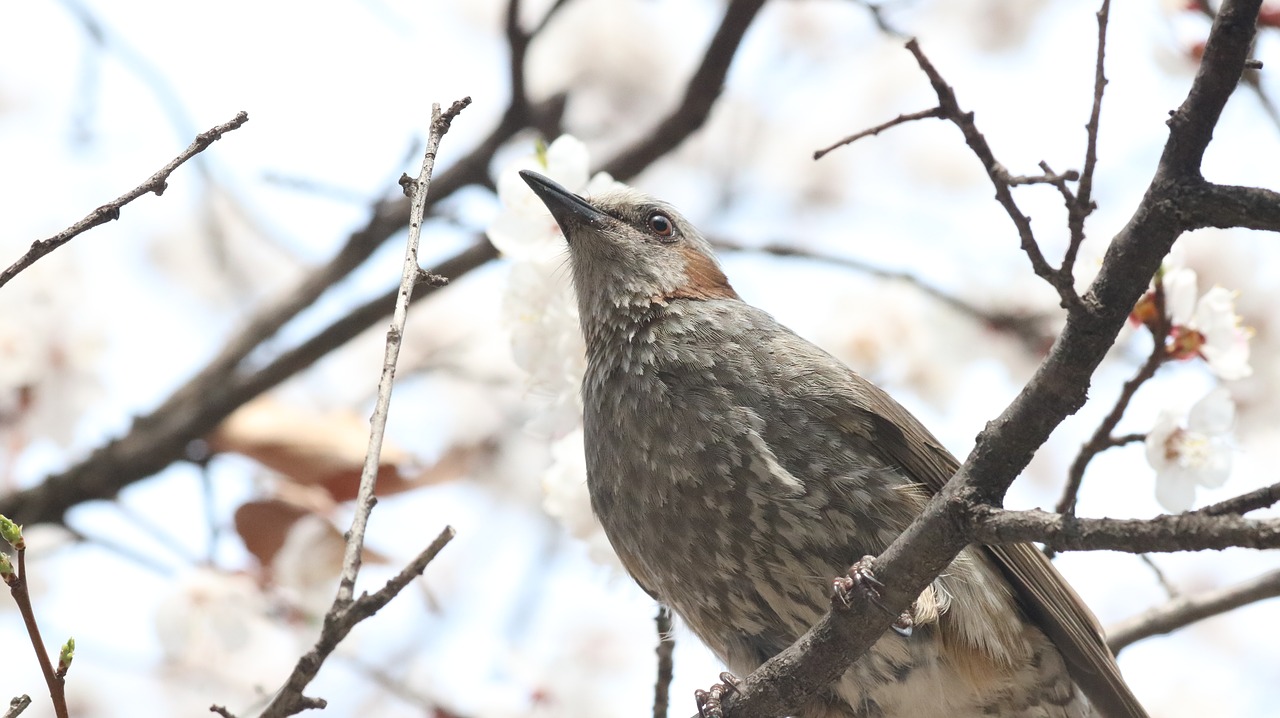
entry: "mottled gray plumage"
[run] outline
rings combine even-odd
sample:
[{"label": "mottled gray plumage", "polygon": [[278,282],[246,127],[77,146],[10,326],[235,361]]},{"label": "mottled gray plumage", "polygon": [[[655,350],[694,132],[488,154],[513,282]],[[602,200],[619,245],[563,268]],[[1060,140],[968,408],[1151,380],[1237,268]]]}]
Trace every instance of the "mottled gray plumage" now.
[{"label": "mottled gray plumage", "polygon": [[[628,189],[584,200],[534,172],[521,174],[554,214],[568,241],[589,365],[582,389],[588,481],[593,507],[625,567],[644,589],[680,614],[693,631],[740,676],[795,642],[829,607],[831,580],[864,555],[880,554],[954,472],[958,463],[915,418],[882,391],[736,295],[720,270],[706,240],[671,207]],[[1137,718],[1146,715],[1125,685],[1089,611],[1039,551],[1025,546],[967,549],[915,604],[912,635],[887,632],[830,691],[802,711],[806,718],[898,717]]]}]

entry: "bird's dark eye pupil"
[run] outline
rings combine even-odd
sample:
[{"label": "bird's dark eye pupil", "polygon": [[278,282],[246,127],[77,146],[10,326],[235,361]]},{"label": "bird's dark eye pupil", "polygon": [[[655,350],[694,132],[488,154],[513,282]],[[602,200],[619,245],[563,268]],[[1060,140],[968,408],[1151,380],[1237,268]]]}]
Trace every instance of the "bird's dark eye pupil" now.
[{"label": "bird's dark eye pupil", "polygon": [[661,213],[652,213],[648,220],[648,224],[651,231],[660,238],[669,238],[673,236],[674,232],[674,226],[670,218]]}]

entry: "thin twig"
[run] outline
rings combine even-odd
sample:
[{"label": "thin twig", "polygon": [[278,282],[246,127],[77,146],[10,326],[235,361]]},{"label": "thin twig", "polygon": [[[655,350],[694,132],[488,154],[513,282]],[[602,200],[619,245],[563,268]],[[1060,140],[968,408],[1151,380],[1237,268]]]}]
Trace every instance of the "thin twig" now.
[{"label": "thin twig", "polygon": [[1059,271],[1067,277],[1074,278],[1074,267],[1080,247],[1085,239],[1084,222],[1096,207],[1092,199],[1092,185],[1097,163],[1097,143],[1100,124],[1100,114],[1105,87],[1108,83],[1104,71],[1107,29],[1109,20],[1110,0],[1103,0],[1097,15],[1098,34],[1095,69],[1093,101],[1090,118],[1086,125],[1087,138],[1085,156],[1074,200],[1067,203],[1069,240]]},{"label": "thin twig", "polygon": [[1044,174],[1036,175],[1013,175],[1002,165],[997,165],[996,170],[1002,181],[1012,186],[1021,186],[1043,184],[1065,187],[1065,183],[1069,181],[1075,181],[1079,179],[1079,173],[1074,170],[1070,170],[1060,173],[1052,171],[1045,163],[1041,162],[1040,166]]},{"label": "thin twig", "polygon": [[858,0],[857,4],[861,5],[867,10],[878,29],[887,35],[896,39],[904,39],[906,35],[892,26],[884,16],[884,5],[887,3],[877,3],[870,0]]},{"label": "thin twig", "polygon": [[1117,654],[1129,645],[1149,637],[1169,633],[1196,622],[1260,601],[1280,596],[1280,570],[1275,570],[1233,586],[1196,595],[1177,598],[1124,621],[1107,630],[1107,642],[1112,651]]},{"label": "thin twig", "polygon": [[1022,248],[1029,258],[1035,273],[1056,289],[1064,308],[1072,311],[1080,309],[1082,304],[1071,279],[1049,265],[1036,240],[1029,219],[1018,207],[1011,193],[1010,174],[996,159],[984,136],[978,130],[973,120],[973,114],[960,109],[954,89],[948,84],[923,52],[916,40],[912,39],[905,44],[929,80],[939,100],[939,108],[944,116],[961,130],[967,144],[983,165],[995,189],[997,201],[1005,210],[1017,229]]},{"label": "thin twig", "polygon": [[1138,554],[1138,558],[1150,569],[1165,592],[1168,598],[1176,598],[1180,593],[1168,578],[1163,571],[1154,561],[1149,554]]},{"label": "thin twig", "polygon": [[944,116],[942,107],[935,107],[927,110],[910,113],[902,114],[893,119],[875,126],[850,135],[822,149],[816,150],[813,154],[813,160],[818,160],[835,149],[852,143],[866,137],[878,135],[879,133],[898,125],[922,119],[933,118],[942,119]]},{"label": "thin twig", "polygon": [[417,561],[376,594],[354,600],[354,588],[361,564],[364,536],[373,505],[381,451],[399,353],[411,297],[422,273],[418,263],[418,248],[432,173],[441,138],[448,132],[451,122],[472,100],[468,97],[455,103],[443,114],[438,104],[433,105],[431,127],[419,177],[412,179],[404,177],[401,182],[411,202],[409,229],[399,291],[387,339],[368,445],[351,527],[346,535],[347,541],[337,592],[330,610],[326,613],[320,639],[314,650],[302,657],[282,689],[263,713],[263,717],[292,715],[307,707],[323,707],[323,700],[310,698],[302,693],[328,656],[354,625],[377,611],[416,576],[452,536],[452,529],[446,529],[428,551],[420,555],[421,567],[410,573]]},{"label": "thin twig", "polygon": [[433,542],[381,589],[373,594],[364,594],[342,609],[335,605],[326,614],[319,637],[314,647],[299,659],[293,671],[259,718],[285,718],[309,708],[324,708],[328,704],[322,699],[307,697],[302,692],[319,671],[326,660],[357,624],[375,614],[395,597],[414,579],[422,574],[427,566],[455,535],[454,528],[446,526]]},{"label": "thin twig", "polygon": [[2,718],[17,718],[31,704],[32,700],[28,695],[24,694],[12,699],[6,712]]},{"label": "thin twig", "polygon": [[29,592],[29,585],[25,559],[25,546],[19,545],[16,550],[17,564],[17,572],[9,586],[11,594],[18,607],[46,683],[57,718],[68,718],[69,714],[65,696],[65,679],[57,674],[40,634]]},{"label": "thin twig", "polygon": [[224,718],[238,718],[225,707],[217,704],[213,704],[209,707],[209,711],[218,715]]},{"label": "thin twig", "polygon": [[409,227],[400,287],[390,329],[388,330],[382,370],[378,384],[376,402],[371,421],[371,430],[352,524],[347,536],[347,543],[335,606],[345,607],[353,600],[354,586],[360,567],[364,536],[368,518],[374,503],[375,487],[380,465],[380,456],[401,343],[412,293],[419,280],[418,250],[427,197],[440,141],[449,128],[453,118],[471,103],[471,97],[467,97],[453,104],[443,115],[438,104],[433,106],[431,129],[420,173],[416,179],[402,178],[402,185],[411,201]]},{"label": "thin twig", "polygon": [[1112,433],[1121,420],[1138,389],[1155,375],[1160,366],[1169,358],[1162,336],[1157,336],[1150,355],[1135,375],[1123,385],[1121,393],[1112,409],[1095,430],[1090,439],[1083,445],[1069,468],[1067,482],[1062,495],[1055,508],[1058,513],[1069,514],[1075,511],[1079,491],[1088,465],[1097,455],[1105,450],[1130,443],[1132,435],[1115,438]]},{"label": "thin twig", "polygon": [[672,615],[670,609],[665,606],[659,606],[655,619],[658,642],[656,649],[657,661],[657,675],[654,694],[653,718],[667,718],[668,712],[670,687],[673,677],[673,653],[675,644],[672,626]]},{"label": "thin twig", "polygon": [[40,259],[80,234],[102,224],[119,218],[121,210],[127,204],[148,193],[155,193],[158,197],[166,190],[168,177],[180,166],[207,148],[225,134],[242,126],[248,121],[247,113],[242,111],[231,120],[198,135],[184,151],[141,184],[114,200],[97,208],[83,219],[50,238],[35,241],[24,255],[0,274],[0,288],[13,278]]},{"label": "thin twig", "polygon": [[1191,513],[1213,516],[1234,514],[1242,515],[1258,509],[1267,508],[1280,502],[1280,482],[1257,489],[1248,493],[1207,506],[1197,510]]}]

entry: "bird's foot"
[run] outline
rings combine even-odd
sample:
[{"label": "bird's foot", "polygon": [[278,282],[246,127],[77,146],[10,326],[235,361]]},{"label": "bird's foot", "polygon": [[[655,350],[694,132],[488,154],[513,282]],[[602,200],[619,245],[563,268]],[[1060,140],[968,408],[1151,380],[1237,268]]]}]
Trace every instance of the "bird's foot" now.
[{"label": "bird's foot", "polygon": [[[844,608],[850,608],[855,600],[860,598],[869,602],[888,613],[894,615],[882,601],[880,591],[885,585],[874,576],[875,557],[867,555],[861,558],[848,569],[846,576],[837,578],[833,582],[833,600]],[[909,637],[912,633],[915,624],[914,615],[914,605],[895,617],[895,621],[892,625],[893,630],[902,636]]]},{"label": "bird's foot", "polygon": [[741,683],[740,679],[728,672],[722,672],[719,676],[721,682],[713,685],[708,691],[700,690],[695,691],[695,698],[700,718],[723,718],[722,698],[737,691]]}]

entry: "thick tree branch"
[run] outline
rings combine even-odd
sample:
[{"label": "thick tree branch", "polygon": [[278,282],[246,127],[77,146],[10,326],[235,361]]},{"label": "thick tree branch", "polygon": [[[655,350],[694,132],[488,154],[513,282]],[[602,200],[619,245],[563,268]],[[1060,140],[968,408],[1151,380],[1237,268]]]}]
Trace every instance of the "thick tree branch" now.
[{"label": "thick tree branch", "polygon": [[1201,182],[1192,184],[1184,189],[1181,199],[1191,215],[1192,228],[1212,227],[1223,228],[1239,227],[1257,230],[1280,232],[1280,192],[1262,188],[1224,185]]},{"label": "thick tree branch", "polygon": [[1167,634],[1196,622],[1263,600],[1280,596],[1280,570],[1275,570],[1236,585],[1192,596],[1179,597],[1124,621],[1108,629],[1107,642],[1113,652],[1117,653],[1136,642],[1157,635]]},{"label": "thick tree branch", "polygon": [[877,560],[877,576],[885,585],[880,592],[883,608],[856,604],[845,610],[830,612],[795,644],[761,666],[728,701],[725,714],[733,717],[790,715],[838,677],[888,629],[891,617],[907,607],[973,538],[966,533],[965,508],[977,504],[999,505],[1009,486],[1058,424],[1084,404],[1091,375],[1113,344],[1128,315],[1178,236],[1186,229],[1185,218],[1171,194],[1178,183],[1199,177],[1199,162],[1217,120],[1243,70],[1261,0],[1226,0],[1211,32],[1203,62],[1187,100],[1170,121],[1170,137],[1152,183],[1129,224],[1113,239],[1098,275],[1081,302],[1081,311],[1070,312],[1063,330],[1049,354],[1016,399],[980,433],[975,446],[958,472],[900,537]]},{"label": "thick tree branch", "polygon": [[678,107],[640,140],[605,164],[601,169],[615,177],[633,177],[659,157],[673,150],[705,122],[715,101],[720,95],[730,66],[742,39],[754,18],[764,4],[764,0],[731,0],[720,25],[713,36],[701,63],[687,83],[682,101]]},{"label": "thick tree branch", "polygon": [[[1099,425],[1092,436],[1082,447],[1069,468],[1068,481],[1063,494],[1056,507],[1057,512],[1067,514],[1074,513],[1078,495],[1088,464],[1102,451],[1129,442],[1115,438],[1113,432],[1126,412],[1131,401],[1139,388],[1154,376],[1157,370],[1169,357],[1163,340],[1164,334],[1158,334],[1149,356],[1137,373],[1125,383],[1119,396],[1112,409]],[[1160,311],[1163,315],[1163,306]]]},{"label": "thick tree branch", "polygon": [[969,510],[972,524],[971,533],[975,542],[991,545],[1032,542],[1041,542],[1057,551],[1078,550],[1109,550],[1136,553],[1217,550],[1233,547],[1264,549],[1280,547],[1280,519],[1249,519],[1234,515],[1211,516],[1198,514],[1163,515],[1150,519],[1081,518],[1036,510],[1010,511],[979,505]]},{"label": "thick tree branch", "polygon": [[241,127],[248,121],[247,113],[242,111],[231,120],[199,134],[185,150],[145,181],[116,199],[96,209],[84,218],[61,232],[49,238],[33,242],[26,253],[0,274],[0,288],[20,273],[40,259],[77,236],[93,228],[119,218],[122,208],[131,202],[148,193],[160,195],[166,190],[169,176],[179,167],[206,149],[225,134]]}]

